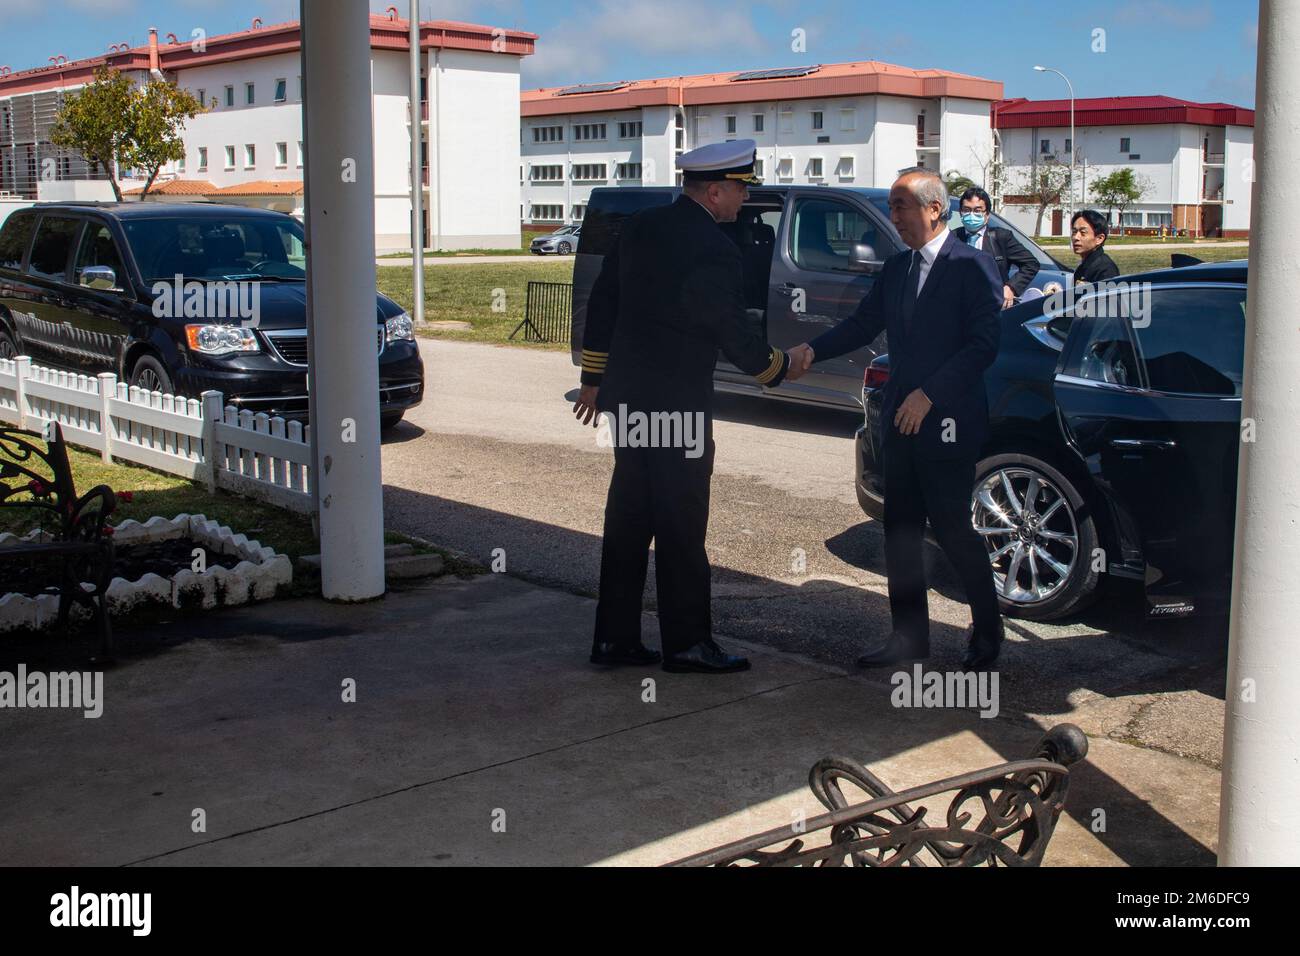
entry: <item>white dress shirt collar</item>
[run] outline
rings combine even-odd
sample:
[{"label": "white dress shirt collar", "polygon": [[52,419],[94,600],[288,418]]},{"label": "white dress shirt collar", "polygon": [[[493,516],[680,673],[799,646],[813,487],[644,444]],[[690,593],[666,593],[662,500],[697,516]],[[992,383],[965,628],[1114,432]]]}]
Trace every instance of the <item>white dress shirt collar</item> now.
[{"label": "white dress shirt collar", "polygon": [[932,266],[937,257],[940,250],[951,234],[949,230],[945,228],[924,246],[919,250],[924,260],[924,267]]}]

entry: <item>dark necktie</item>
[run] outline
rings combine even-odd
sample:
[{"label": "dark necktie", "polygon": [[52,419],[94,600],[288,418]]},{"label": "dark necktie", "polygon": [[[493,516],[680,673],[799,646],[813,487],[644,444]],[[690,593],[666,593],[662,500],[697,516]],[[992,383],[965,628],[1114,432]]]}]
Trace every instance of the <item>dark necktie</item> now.
[{"label": "dark necktie", "polygon": [[910,329],[917,298],[917,288],[921,256],[920,251],[913,251],[904,287],[901,306],[901,312],[904,329]]}]

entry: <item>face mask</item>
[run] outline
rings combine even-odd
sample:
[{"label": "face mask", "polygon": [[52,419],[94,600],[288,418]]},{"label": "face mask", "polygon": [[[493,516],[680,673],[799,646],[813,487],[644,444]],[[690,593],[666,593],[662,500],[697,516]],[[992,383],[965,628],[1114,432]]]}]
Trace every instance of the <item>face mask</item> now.
[{"label": "face mask", "polygon": [[961,220],[966,229],[973,232],[978,231],[984,227],[986,219],[983,214],[975,212],[967,212],[962,215]]}]

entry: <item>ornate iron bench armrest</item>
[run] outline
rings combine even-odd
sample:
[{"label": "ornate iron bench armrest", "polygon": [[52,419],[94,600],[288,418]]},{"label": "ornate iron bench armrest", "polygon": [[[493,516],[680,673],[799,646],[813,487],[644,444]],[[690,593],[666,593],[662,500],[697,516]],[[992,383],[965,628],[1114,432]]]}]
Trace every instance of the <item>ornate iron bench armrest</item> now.
[{"label": "ornate iron bench armrest", "polygon": [[[838,865],[877,866],[926,865],[919,857],[925,851],[941,866],[1004,865],[1039,865],[1065,802],[1069,775],[1068,766],[1087,755],[1087,737],[1075,726],[1063,723],[1041,738],[1033,758],[1010,762],[897,792],[851,758],[835,757],[820,760],[810,771],[810,788],[831,811],[806,821],[800,830],[784,826],[680,860],[670,865]],[[951,792],[942,821],[927,822],[928,807],[911,804]],[[870,801],[848,806],[838,781],[850,780],[873,797]]]},{"label": "ornate iron bench armrest", "polygon": [[[105,537],[104,531],[107,519],[116,508],[116,495],[110,487],[101,484],[91,489],[71,503],[67,518],[66,533],[69,540],[97,541]],[[93,507],[97,501],[99,507]]]}]

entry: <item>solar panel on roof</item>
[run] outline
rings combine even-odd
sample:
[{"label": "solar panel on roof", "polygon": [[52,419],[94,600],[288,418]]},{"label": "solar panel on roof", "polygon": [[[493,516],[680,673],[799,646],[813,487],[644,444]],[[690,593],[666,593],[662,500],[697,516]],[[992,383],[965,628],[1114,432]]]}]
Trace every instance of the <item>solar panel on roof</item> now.
[{"label": "solar panel on roof", "polygon": [[630,85],[626,80],[621,82],[615,82],[580,85],[570,87],[559,90],[555,95],[559,96],[586,93],[594,93],[612,91],[624,88]]},{"label": "solar panel on roof", "polygon": [[730,82],[805,76],[817,71],[819,66],[783,68],[743,72],[730,77]]}]

